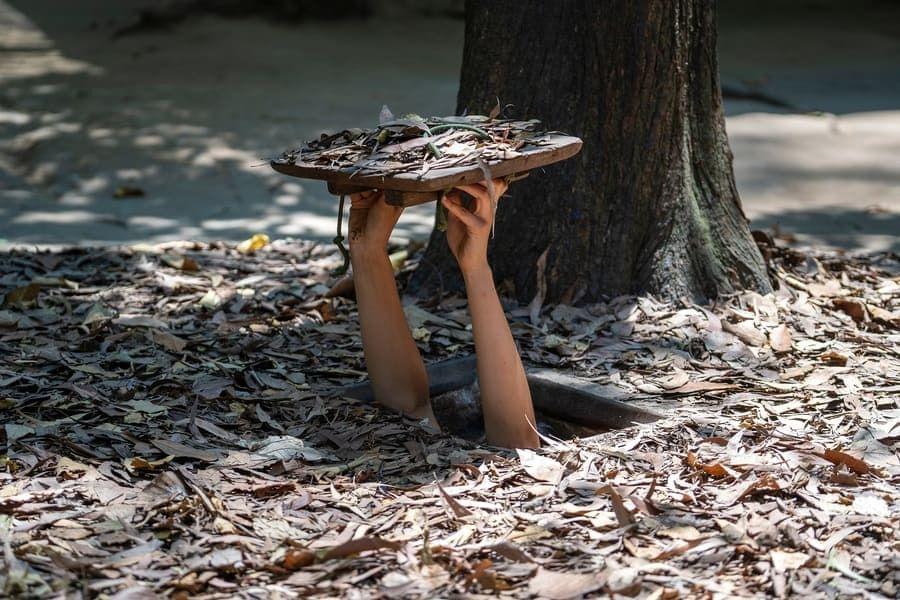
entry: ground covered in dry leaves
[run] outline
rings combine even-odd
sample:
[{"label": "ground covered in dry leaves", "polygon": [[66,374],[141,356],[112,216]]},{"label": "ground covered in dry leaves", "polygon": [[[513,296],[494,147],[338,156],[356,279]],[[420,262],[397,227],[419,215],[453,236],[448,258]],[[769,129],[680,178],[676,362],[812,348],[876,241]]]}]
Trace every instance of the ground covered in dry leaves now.
[{"label": "ground covered in dry leaves", "polygon": [[[659,598],[788,596],[894,598],[900,588],[900,349],[900,264],[894,255],[853,258],[775,250],[771,269],[781,288],[769,297],[747,292],[708,307],[625,297],[582,307],[544,307],[532,323],[528,307],[507,306],[525,361],[588,377],[645,400],[664,398],[679,405],[668,420],[578,440],[548,441],[540,452],[509,452],[431,432],[388,412],[327,394],[364,376],[353,301],[325,296],[337,258],[331,248],[284,240],[256,250],[194,244],[0,255],[0,443],[0,594],[28,597],[138,598],[151,597],[519,597],[566,598],[610,594]],[[408,306],[415,337],[429,361],[472,351],[464,302],[446,297]]]}]

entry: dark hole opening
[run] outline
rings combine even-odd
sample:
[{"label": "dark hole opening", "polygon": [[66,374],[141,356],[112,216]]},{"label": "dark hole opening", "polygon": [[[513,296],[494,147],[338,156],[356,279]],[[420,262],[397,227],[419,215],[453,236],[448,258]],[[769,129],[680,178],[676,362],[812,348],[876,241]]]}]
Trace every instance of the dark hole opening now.
[{"label": "dark hole opening", "polygon": [[[477,382],[433,396],[432,405],[439,423],[444,430],[458,437],[472,441],[482,440],[485,432]],[[588,437],[614,429],[607,426],[588,425],[572,421],[564,417],[548,414],[536,407],[546,405],[554,399],[543,396],[546,391],[532,387],[532,399],[536,406],[535,413],[538,431],[545,436],[562,439],[570,439],[574,437]]]},{"label": "dark hole opening", "polygon": [[[601,433],[659,419],[662,415],[650,409],[625,401],[620,389],[588,381],[551,369],[530,368],[526,370],[536,414],[538,431],[547,436],[563,439],[592,436]],[[428,364],[429,389],[435,414],[442,429],[461,438],[476,441],[484,437],[484,428],[477,381],[475,356],[468,356]],[[374,400],[368,381],[338,390],[339,394],[367,401]]]}]

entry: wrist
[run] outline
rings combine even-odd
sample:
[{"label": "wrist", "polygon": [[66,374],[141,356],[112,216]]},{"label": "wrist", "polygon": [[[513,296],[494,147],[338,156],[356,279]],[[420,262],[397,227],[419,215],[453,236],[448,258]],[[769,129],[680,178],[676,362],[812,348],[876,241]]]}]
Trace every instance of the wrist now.
[{"label": "wrist", "polygon": [[485,262],[462,268],[461,269],[464,281],[468,284],[471,281],[481,281],[486,280],[493,281],[493,276],[492,271],[488,263],[485,260]]},{"label": "wrist", "polygon": [[388,238],[379,236],[369,236],[351,231],[349,235],[348,242],[349,248],[358,248],[368,253],[381,252],[386,252],[388,243]]},{"label": "wrist", "polygon": [[386,243],[383,247],[374,244],[362,243],[356,243],[349,246],[351,262],[355,265],[363,266],[382,263],[388,259],[387,248]]}]

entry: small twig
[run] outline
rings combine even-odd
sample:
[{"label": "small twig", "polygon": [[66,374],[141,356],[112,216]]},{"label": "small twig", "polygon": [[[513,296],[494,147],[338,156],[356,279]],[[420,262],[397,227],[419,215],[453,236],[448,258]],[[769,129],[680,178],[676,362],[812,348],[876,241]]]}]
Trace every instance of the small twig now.
[{"label": "small twig", "polygon": [[336,276],[344,275],[348,270],[350,262],[350,255],[343,243],[344,239],[342,232],[342,224],[344,208],[345,194],[340,196],[337,226],[337,234],[332,240],[340,252],[343,258],[343,264],[332,271],[332,274]]},{"label": "small twig", "polygon": [[446,123],[448,124],[438,125],[430,128],[430,135],[433,135],[438,132],[450,129],[463,129],[475,132],[483,139],[492,139],[490,135],[484,130],[475,126],[459,123]]},{"label": "small twig", "polygon": [[485,177],[486,185],[491,201],[492,214],[491,231],[491,237],[493,240],[495,233],[496,213],[498,205],[498,199],[496,196],[492,175],[487,165],[479,155],[477,161],[477,165],[481,170]]}]

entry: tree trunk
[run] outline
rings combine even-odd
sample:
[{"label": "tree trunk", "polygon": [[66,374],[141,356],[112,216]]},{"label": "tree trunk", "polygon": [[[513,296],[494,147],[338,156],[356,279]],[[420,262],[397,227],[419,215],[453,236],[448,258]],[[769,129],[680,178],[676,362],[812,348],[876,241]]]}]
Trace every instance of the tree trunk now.
[{"label": "tree trunk", "polygon": [[[503,115],[542,120],[546,128],[578,135],[585,141],[582,152],[573,159],[549,167],[512,186],[509,197],[500,202],[495,235],[488,250],[496,281],[510,281],[519,300],[528,301],[536,294],[538,262],[545,263],[546,300],[568,302],[634,293],[705,300],[738,289],[771,290],[764,263],[750,233],[735,185],[731,154],[726,137],[716,54],[715,1],[704,0],[468,0],[466,7],[465,43],[457,112],[487,114],[497,101],[511,105]],[[442,233],[434,230],[424,260],[411,281],[413,289],[433,289],[441,272],[444,288],[460,288],[461,280]]]}]

